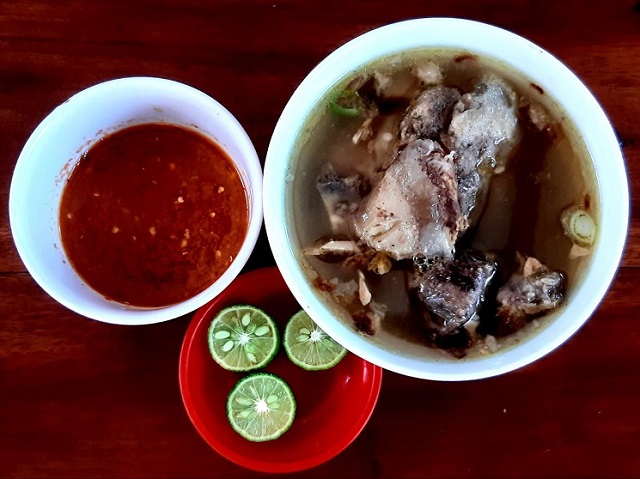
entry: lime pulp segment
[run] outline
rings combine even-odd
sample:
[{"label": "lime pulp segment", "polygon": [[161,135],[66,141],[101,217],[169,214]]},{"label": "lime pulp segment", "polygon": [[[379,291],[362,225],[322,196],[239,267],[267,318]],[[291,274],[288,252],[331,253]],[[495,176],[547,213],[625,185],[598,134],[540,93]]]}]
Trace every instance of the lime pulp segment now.
[{"label": "lime pulp segment", "polygon": [[293,363],[308,371],[330,369],[340,362],[348,351],[319,328],[304,310],[300,310],[289,319],[284,334],[284,348],[287,355]]},{"label": "lime pulp segment", "polygon": [[215,361],[224,368],[232,371],[241,372],[249,371],[261,368],[271,361],[278,351],[279,337],[277,326],[271,317],[261,309],[251,305],[234,305],[221,310],[212,321],[208,331],[208,343],[210,352]]},{"label": "lime pulp segment", "polygon": [[296,402],[293,394],[287,383],[281,378],[273,374],[262,372],[250,374],[239,380],[230,393],[227,400],[227,417],[232,427],[236,432],[249,441],[260,442],[277,439],[291,427],[296,414]]}]

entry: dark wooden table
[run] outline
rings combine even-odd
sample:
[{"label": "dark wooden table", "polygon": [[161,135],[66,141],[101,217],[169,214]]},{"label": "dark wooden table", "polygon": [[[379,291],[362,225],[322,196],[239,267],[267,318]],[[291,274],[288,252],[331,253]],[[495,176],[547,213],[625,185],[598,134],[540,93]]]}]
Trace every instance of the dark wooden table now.
[{"label": "dark wooden table", "polygon": [[[0,217],[0,477],[122,477],[256,477],[261,475],[238,467],[211,450],[195,431],[183,408],[177,381],[178,354],[191,315],[159,325],[132,328],[103,324],[74,315],[45,294],[32,279],[17,255],[10,233],[7,207],[10,181],[15,162],[28,135],[51,109],[74,93],[103,80],[136,75],[152,75],[183,81],[213,96],[233,112],[249,132],[262,159],[265,155],[272,130],[290,94],[312,67],[335,48],[366,30],[399,20],[428,16],[452,16],[476,19],[501,26],[527,37],[553,53],[583,78],[609,114],[624,147],[633,198],[630,235],[621,268],[605,300],[586,326],[566,345],[531,366],[502,377],[467,383],[443,383],[419,380],[386,373],[378,406],[365,430],[349,448],[329,463],[293,476],[410,478],[425,477],[640,477],[640,294],[640,217],[635,187],[640,186],[640,6],[635,0],[557,1],[504,0],[392,1],[290,1],[121,0],[17,1],[0,2],[0,202],[4,205]],[[274,264],[264,234],[246,269]]]}]

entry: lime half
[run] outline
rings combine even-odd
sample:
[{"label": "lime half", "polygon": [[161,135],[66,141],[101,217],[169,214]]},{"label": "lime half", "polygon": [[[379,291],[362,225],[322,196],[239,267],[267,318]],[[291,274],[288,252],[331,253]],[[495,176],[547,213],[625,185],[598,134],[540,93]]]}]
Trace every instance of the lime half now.
[{"label": "lime half", "polygon": [[281,378],[273,374],[262,372],[250,374],[239,380],[230,393],[227,400],[227,416],[231,425],[236,432],[249,441],[259,442],[277,439],[291,427],[296,413],[296,402],[293,394],[287,383]]},{"label": "lime half", "polygon": [[278,351],[279,337],[277,327],[272,318],[262,310],[252,305],[234,305],[221,310],[212,321],[208,331],[208,341],[209,349],[214,360],[224,368],[232,371],[241,372],[249,371],[261,368],[271,361]]},{"label": "lime half", "polygon": [[300,310],[289,319],[284,334],[284,348],[287,355],[293,363],[309,371],[329,369],[339,363],[348,351],[317,326],[304,310]]}]

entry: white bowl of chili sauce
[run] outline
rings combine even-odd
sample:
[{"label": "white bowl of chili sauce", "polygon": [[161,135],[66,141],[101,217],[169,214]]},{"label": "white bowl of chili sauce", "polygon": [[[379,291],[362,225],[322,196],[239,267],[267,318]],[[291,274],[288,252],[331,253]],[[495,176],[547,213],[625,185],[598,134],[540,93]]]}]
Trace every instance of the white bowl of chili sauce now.
[{"label": "white bowl of chili sauce", "polygon": [[262,173],[257,153],[245,130],[228,110],[205,93],[178,82],[158,78],[134,77],[103,82],[78,93],[52,111],[32,133],[19,156],[12,179],[9,204],[11,229],[18,252],[32,277],[50,296],[78,314],[103,322],[134,325],[157,323],[190,313],[220,294],[242,270],[254,248],[262,223]]}]

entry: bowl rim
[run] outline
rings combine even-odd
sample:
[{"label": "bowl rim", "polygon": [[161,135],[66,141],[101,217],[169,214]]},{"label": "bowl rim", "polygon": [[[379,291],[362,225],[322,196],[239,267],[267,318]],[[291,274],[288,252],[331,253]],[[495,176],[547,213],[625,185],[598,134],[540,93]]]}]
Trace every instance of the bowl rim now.
[{"label": "bowl rim", "polygon": [[[382,387],[383,369],[370,362],[371,374],[370,387],[366,398],[362,405],[361,414],[351,426],[345,429],[341,440],[328,445],[322,452],[306,459],[283,463],[272,463],[250,458],[236,452],[230,448],[225,448],[222,441],[216,443],[210,435],[204,423],[196,413],[188,383],[188,359],[194,346],[197,330],[202,327],[202,323],[212,319],[212,312],[221,308],[226,299],[224,292],[198,309],[191,320],[184,336],[179,355],[178,374],[179,387],[183,404],[186,412],[191,422],[199,434],[208,445],[219,454],[234,463],[243,467],[257,471],[272,473],[292,473],[316,467],[330,460],[339,454],[352,444],[368,423],[376,407]],[[226,292],[230,291],[234,287],[250,281],[261,282],[272,280],[275,275],[282,276],[277,266],[272,266],[249,271],[238,276]],[[284,286],[289,291],[286,282]]]},{"label": "bowl rim", "polygon": [[[121,325],[143,325],[164,322],[192,312],[222,292],[241,271],[254,249],[263,224],[262,195],[263,174],[259,158],[252,141],[243,127],[230,111],[211,96],[192,86],[175,80],[150,76],[129,76],[102,81],[77,92],[62,102],[46,115],[31,133],[18,156],[12,175],[9,194],[9,224],[14,244],[25,267],[37,284],[50,296],[68,309],[88,318],[102,322]],[[23,182],[23,177],[27,178],[26,166],[35,147],[55,124],[73,111],[75,107],[100,96],[110,95],[116,89],[162,92],[165,97],[190,98],[209,109],[212,115],[222,118],[236,138],[246,165],[246,180],[247,204],[249,212],[247,233],[240,249],[230,266],[215,282],[198,294],[181,302],[157,308],[136,308],[106,299],[98,292],[93,291],[112,307],[97,309],[76,305],[74,301],[51,286],[53,275],[47,278],[37,268],[38,256],[25,247],[26,233],[16,226],[21,215],[18,198]],[[149,122],[141,121],[114,126],[116,131],[135,125]],[[218,144],[206,131],[196,128],[198,132]],[[91,140],[91,144],[99,140],[99,136]],[[236,159],[227,154],[235,164]]]},{"label": "bowl rim", "polygon": [[[568,102],[573,102],[585,113],[580,118],[580,125],[588,121],[593,125],[590,130],[600,130],[599,145],[586,142],[592,158],[606,151],[610,156],[610,170],[605,178],[594,163],[601,203],[601,211],[605,206],[603,187],[609,184],[606,201],[616,211],[617,215],[601,215],[600,236],[591,263],[579,288],[581,303],[563,316],[563,324],[556,320],[535,336],[508,350],[477,360],[460,362],[464,367],[446,367],[446,363],[427,363],[394,354],[371,345],[345,324],[331,319],[332,313],[314,293],[299,264],[291,244],[292,234],[286,224],[287,212],[284,194],[274,198],[264,198],[265,227],[275,260],[292,292],[301,305],[323,329],[349,350],[369,361],[391,371],[416,378],[446,381],[474,380],[500,375],[528,365],[556,349],[580,329],[596,309],[610,287],[621,260],[628,232],[629,210],[629,188],[623,156],[612,126],[606,114],[586,85],[565,65],[547,51],[515,33],[489,24],[459,18],[433,17],[407,20],[375,28],[345,43],[326,57],[306,76],[291,96],[276,125],[266,155],[264,171],[265,191],[285,191],[294,173],[288,161],[294,151],[300,130],[316,103],[333,86],[349,74],[377,59],[408,49],[432,46],[457,48],[508,63],[534,80],[546,75],[543,86],[552,85],[551,92],[563,89],[570,99],[561,102],[552,93],[552,97],[564,111]],[[522,60],[515,61],[515,55],[540,58],[546,68],[538,74],[532,68],[536,65],[522,65]],[[464,43],[447,32],[458,32],[463,29],[470,33]],[[505,47],[499,51],[485,51],[491,43]],[[559,74],[565,83],[552,84]],[[574,127],[578,128],[577,115],[571,117]],[[424,43],[423,38],[429,38],[432,43]],[[514,57],[511,63],[506,57]],[[437,32],[442,36],[433,38]]]}]

